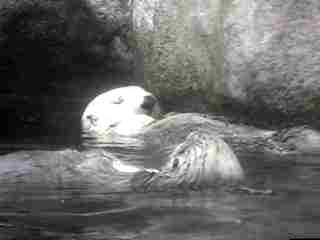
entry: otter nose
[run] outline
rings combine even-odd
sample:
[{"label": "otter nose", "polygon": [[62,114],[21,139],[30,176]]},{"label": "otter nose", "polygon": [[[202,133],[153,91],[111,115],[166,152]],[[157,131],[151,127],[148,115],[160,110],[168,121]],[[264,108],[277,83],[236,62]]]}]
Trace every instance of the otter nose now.
[{"label": "otter nose", "polygon": [[154,96],[148,95],[149,96],[144,96],[144,99],[142,104],[141,107],[142,108],[145,110],[152,112],[153,108],[155,105],[157,101],[157,100]]}]

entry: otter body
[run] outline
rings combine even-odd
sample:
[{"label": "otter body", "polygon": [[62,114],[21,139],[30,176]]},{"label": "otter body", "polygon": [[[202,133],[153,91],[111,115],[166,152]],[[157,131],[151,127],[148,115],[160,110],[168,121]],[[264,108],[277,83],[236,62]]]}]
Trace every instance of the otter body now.
[{"label": "otter body", "polygon": [[0,181],[2,193],[12,196],[23,195],[28,192],[63,194],[68,191],[84,193],[101,193],[131,191],[165,191],[172,188],[179,189],[197,189],[241,182],[244,178],[244,172],[239,161],[233,151],[237,154],[241,152],[269,152],[274,154],[319,152],[320,135],[317,131],[306,128],[296,128],[278,132],[258,129],[242,125],[231,124],[227,122],[203,117],[199,114],[191,113],[171,115],[161,120],[157,120],[147,113],[153,113],[157,105],[156,100],[151,94],[138,88],[133,88],[139,96],[137,101],[127,100],[124,93],[133,87],[129,87],[121,90],[112,90],[112,94],[106,93],[103,97],[93,101],[94,104],[89,104],[82,117],[83,137],[83,151],[69,149],[58,151],[23,151],[0,156]]},{"label": "otter body", "polygon": [[260,129],[244,125],[235,124],[219,119],[203,117],[199,114],[193,113],[171,115],[162,120],[158,121],[160,110],[159,104],[156,97],[151,93],[137,86],[131,86],[111,90],[98,96],[87,107],[82,117],[82,127],[83,135],[85,139],[84,144],[90,146],[103,146],[111,142],[117,143],[128,146],[130,141],[134,147],[140,144],[136,141],[142,141],[143,148],[147,150],[146,145],[152,145],[160,140],[161,150],[165,144],[173,146],[182,141],[191,131],[201,129],[209,129],[209,132],[222,138],[229,144],[230,144],[235,152],[240,153],[245,152],[268,153],[281,155],[295,153],[307,153],[316,154],[320,153],[320,133],[313,129],[306,127],[296,127],[279,131],[267,130]]},{"label": "otter body", "polygon": [[154,122],[143,129],[141,134],[145,141],[152,143],[159,141],[174,144],[181,141],[192,131],[204,130],[223,139],[237,154],[246,153],[265,153],[278,155],[295,154],[320,154],[320,132],[307,126],[299,126],[277,131],[261,129],[241,124],[237,124],[231,123],[226,120],[214,119],[214,116],[206,116],[196,113],[182,113],[171,115],[162,120]]},{"label": "otter body", "polygon": [[[98,149],[86,151],[80,151],[72,149],[67,149],[56,151],[22,151],[1,156],[0,161],[0,177],[1,191],[9,194],[26,193],[31,192],[35,194],[37,193],[67,191],[71,189],[75,191],[100,193],[104,192],[119,191],[124,191],[128,190],[128,185],[122,184],[121,186],[116,184],[119,181],[128,177],[130,173],[120,171],[113,167],[115,159],[110,153]],[[109,184],[112,178],[114,184]]]},{"label": "otter body", "polygon": [[138,134],[122,137],[113,134],[97,135],[93,134],[91,140],[83,142],[85,145],[94,146],[108,146],[111,139],[120,145],[132,146],[134,148],[143,146],[143,150],[152,149],[150,154],[162,154],[158,152],[170,147],[171,151],[177,144],[182,142],[191,132],[201,130],[219,137],[223,139],[237,154],[248,153],[284,155],[289,154],[320,154],[320,132],[305,126],[295,127],[278,131],[261,129],[245,125],[231,123],[226,120],[222,120],[212,119],[208,117],[204,117],[200,114],[194,113],[183,113],[171,115],[161,120],[155,121],[145,126]]},{"label": "otter body", "polygon": [[[236,183],[242,180],[244,176],[240,163],[229,146],[221,139],[207,129],[195,128],[178,141],[169,142],[161,133],[154,141],[148,141],[160,132],[149,130],[136,136],[140,141],[136,147],[140,149],[140,156],[136,158],[127,151],[125,144],[120,147],[123,153],[128,153],[122,159],[119,149],[108,147],[104,149],[99,148],[81,151],[69,149],[57,151],[23,151],[0,156],[0,183],[3,191],[8,193],[41,192],[63,192],[70,189],[84,193],[101,193],[131,191],[165,191],[169,189],[196,189],[224,184]],[[143,156],[143,147],[152,149],[156,152],[162,153],[162,159],[145,151]],[[161,145],[161,138],[166,142]],[[151,135],[146,134],[150,131]]]},{"label": "otter body", "polygon": [[84,139],[83,144],[85,151],[70,150],[56,151],[36,151],[20,152],[2,156],[0,160],[1,167],[0,178],[2,185],[7,186],[7,192],[13,192],[18,188],[23,190],[28,189],[35,191],[46,189],[56,191],[67,189],[81,189],[81,191],[107,192],[139,190],[145,191],[162,190],[173,188],[195,189],[225,183],[233,183],[243,180],[243,171],[237,158],[229,146],[212,131],[210,121],[197,116],[186,124],[180,119],[164,119],[156,122],[152,115],[158,107],[156,98],[150,93],[139,87],[131,86],[112,90],[96,97],[86,108],[81,119]]}]

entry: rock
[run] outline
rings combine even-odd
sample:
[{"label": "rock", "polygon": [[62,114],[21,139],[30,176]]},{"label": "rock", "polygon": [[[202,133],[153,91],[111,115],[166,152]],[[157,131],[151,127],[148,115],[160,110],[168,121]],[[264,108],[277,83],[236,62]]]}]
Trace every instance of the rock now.
[{"label": "rock", "polygon": [[6,0],[0,3],[0,49],[2,53],[0,57],[1,78],[8,84],[2,84],[1,90],[22,91],[46,88],[65,81],[71,73],[84,73],[97,71],[101,68],[126,72],[131,70],[132,57],[125,40],[130,24],[130,12],[125,2],[118,0],[106,1],[82,0],[78,1],[72,0],[34,0],[20,0],[16,1]]},{"label": "rock", "polygon": [[320,108],[320,85],[318,64],[320,60],[320,31],[318,27],[320,23],[319,12],[320,2],[312,0],[302,1],[288,1],[274,0],[270,1],[252,0],[239,1],[233,0],[227,10],[224,19],[224,40],[225,44],[224,53],[225,58],[224,69],[224,77],[225,93],[235,101],[242,104],[259,115],[266,120],[273,121],[278,118],[280,122],[294,122],[315,123],[319,125]]},{"label": "rock", "polygon": [[[206,102],[213,104],[220,104],[218,99],[222,74],[222,66],[223,62],[222,51],[223,42],[221,37],[220,10],[222,4],[220,1],[198,0],[179,1],[167,0],[162,1],[152,0],[146,0],[142,1],[134,1],[133,8],[133,22],[135,35],[138,46],[138,51],[135,58],[136,64],[135,70],[137,79],[144,78],[145,86],[156,95],[160,97],[164,104],[166,110],[173,111],[175,107],[179,106],[181,112],[181,106],[189,110],[206,110]],[[191,104],[194,102],[198,104]]]},{"label": "rock", "polygon": [[320,32],[317,27],[319,22],[319,2],[314,0],[300,1],[292,1],[232,0],[228,1],[214,0],[194,0],[182,1],[166,0],[162,1],[153,0],[135,1],[133,7],[133,20],[135,35],[139,49],[136,55],[136,76],[139,80],[143,76],[147,88],[161,98],[167,111],[191,111],[202,112],[214,110],[224,113],[229,112],[233,115],[240,113],[251,121],[258,121],[275,125],[281,124],[285,126],[305,123],[319,126],[320,86],[318,76],[318,72]]}]

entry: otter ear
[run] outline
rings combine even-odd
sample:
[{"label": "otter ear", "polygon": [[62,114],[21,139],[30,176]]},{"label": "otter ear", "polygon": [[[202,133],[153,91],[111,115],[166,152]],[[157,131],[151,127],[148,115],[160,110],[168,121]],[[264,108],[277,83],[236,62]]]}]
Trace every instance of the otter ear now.
[{"label": "otter ear", "polygon": [[111,103],[116,104],[120,104],[124,101],[123,97],[119,96],[118,98],[112,101],[111,102]]}]

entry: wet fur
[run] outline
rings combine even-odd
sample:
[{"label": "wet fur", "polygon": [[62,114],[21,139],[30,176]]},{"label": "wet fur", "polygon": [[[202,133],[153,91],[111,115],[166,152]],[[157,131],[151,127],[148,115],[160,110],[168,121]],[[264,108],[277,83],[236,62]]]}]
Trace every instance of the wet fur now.
[{"label": "wet fur", "polygon": [[[79,189],[83,192],[103,192],[126,191],[141,189],[145,191],[159,190],[164,191],[170,188],[176,188],[193,189],[207,187],[227,182],[236,182],[243,179],[243,171],[238,160],[228,145],[213,132],[211,121],[195,115],[192,120],[188,119],[188,124],[177,121],[177,117],[162,120],[149,126],[140,134],[129,137],[120,136],[112,138],[117,141],[101,143],[101,139],[96,139],[100,148],[94,148],[94,137],[91,141],[92,146],[82,151],[69,149],[58,151],[25,151],[9,154],[1,157],[0,166],[0,180],[2,186],[6,186],[7,190],[18,189],[34,191],[65,189]],[[112,167],[113,161],[119,161],[136,166],[141,170],[132,173],[122,172]]]}]

